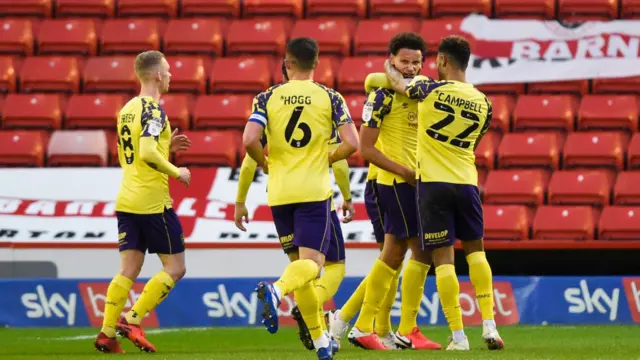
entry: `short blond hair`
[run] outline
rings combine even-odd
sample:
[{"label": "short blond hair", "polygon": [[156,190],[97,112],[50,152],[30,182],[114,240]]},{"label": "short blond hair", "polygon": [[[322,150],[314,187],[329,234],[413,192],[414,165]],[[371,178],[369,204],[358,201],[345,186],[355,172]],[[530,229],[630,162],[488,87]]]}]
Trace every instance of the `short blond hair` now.
[{"label": "short blond hair", "polygon": [[135,62],[135,70],[136,74],[139,79],[143,79],[149,76],[149,73],[151,69],[161,64],[161,60],[165,58],[164,53],[154,50],[143,52],[137,55]]}]

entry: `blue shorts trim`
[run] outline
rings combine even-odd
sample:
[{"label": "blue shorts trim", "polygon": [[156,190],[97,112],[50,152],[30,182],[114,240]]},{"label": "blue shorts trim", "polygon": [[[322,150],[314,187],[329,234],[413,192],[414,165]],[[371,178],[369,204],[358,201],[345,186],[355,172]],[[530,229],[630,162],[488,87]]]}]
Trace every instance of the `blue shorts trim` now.
[{"label": "blue shorts trim", "polygon": [[119,250],[138,250],[144,253],[173,254],[185,252],[184,235],[183,230],[178,217],[172,209],[165,209],[163,213],[153,214],[137,214],[122,212],[116,212],[119,235]]}]

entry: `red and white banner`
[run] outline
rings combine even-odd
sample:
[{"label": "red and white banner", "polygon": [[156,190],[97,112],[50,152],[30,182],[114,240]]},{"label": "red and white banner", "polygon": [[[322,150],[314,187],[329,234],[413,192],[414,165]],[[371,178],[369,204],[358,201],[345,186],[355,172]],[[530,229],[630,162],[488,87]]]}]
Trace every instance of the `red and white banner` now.
[{"label": "red and white banner", "polygon": [[606,78],[627,77],[640,75],[640,21],[629,20],[602,22],[593,21],[580,24],[564,25],[556,21],[526,20],[508,20],[490,19],[483,15],[470,15],[459,23],[452,21],[452,32],[456,34],[455,27],[459,25],[459,32],[470,40],[472,48],[472,55],[467,74],[467,80],[474,84],[536,82],[574,80],[596,78]]},{"label": "red and white banner", "polygon": [[[118,233],[115,215],[115,200],[122,176],[119,168],[83,169],[0,169],[0,242],[117,243]],[[258,172],[249,192],[247,202],[250,218],[246,233],[238,230],[233,223],[234,206],[237,187],[238,171],[230,168],[204,169],[192,169],[192,183],[188,189],[175,181],[171,181],[171,192],[174,209],[179,216],[184,229],[187,243],[207,243],[216,242],[243,243],[278,242],[266,196],[266,176]],[[367,169],[351,168],[351,189],[356,208],[356,219],[348,224],[343,224],[343,231],[346,242],[373,241],[372,228],[364,209],[363,198]],[[334,184],[336,206],[340,206],[342,202],[338,187]]]}]

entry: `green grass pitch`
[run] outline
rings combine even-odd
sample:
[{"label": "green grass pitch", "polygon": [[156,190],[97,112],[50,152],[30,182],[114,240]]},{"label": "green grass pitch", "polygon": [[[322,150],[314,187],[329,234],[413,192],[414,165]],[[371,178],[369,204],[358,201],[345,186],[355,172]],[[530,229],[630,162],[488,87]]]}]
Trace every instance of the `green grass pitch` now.
[{"label": "green grass pitch", "polygon": [[[101,354],[94,350],[92,343],[97,329],[0,329],[0,359],[48,360],[55,359],[102,359],[113,357],[130,359],[241,360],[259,359],[263,360],[272,359],[294,360],[301,359],[315,360],[315,354],[303,348],[297,337],[296,330],[292,328],[284,328],[274,335],[269,334],[262,328],[201,328],[148,330],[148,338],[159,349],[157,354],[139,353],[128,340],[120,339],[127,354]],[[373,352],[356,349],[344,339],[341,351],[336,355],[335,359],[457,359],[552,360],[588,360],[592,359],[623,360],[640,359],[640,326],[513,326],[500,328],[501,335],[505,341],[506,349],[500,352],[487,351],[480,338],[481,329],[477,327],[468,328],[466,332],[470,340],[472,350],[468,352],[420,351],[405,351]],[[446,345],[449,333],[445,327],[424,327],[423,332],[432,339]]]}]

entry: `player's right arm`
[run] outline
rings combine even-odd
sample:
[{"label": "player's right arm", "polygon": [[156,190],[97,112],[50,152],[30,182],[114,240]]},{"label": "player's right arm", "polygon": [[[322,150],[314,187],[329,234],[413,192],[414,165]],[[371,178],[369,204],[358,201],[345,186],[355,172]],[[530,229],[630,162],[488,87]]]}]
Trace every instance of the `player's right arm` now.
[{"label": "player's right arm", "polygon": [[345,101],[343,97],[337,92],[332,89],[329,93],[331,98],[332,112],[332,120],[335,128],[338,132],[342,141],[336,150],[329,154],[329,164],[346,159],[356,151],[359,145],[358,134]]},{"label": "player's right arm", "polygon": [[364,159],[380,168],[400,176],[406,181],[411,184],[415,184],[415,171],[401,164],[396,163],[375,147],[384,118],[391,110],[394,95],[389,89],[379,89],[369,94],[367,101],[364,106],[362,115],[363,123],[360,130],[360,153]]},{"label": "player's right arm", "polygon": [[389,79],[385,73],[370,73],[365,80],[365,92],[368,94],[376,89],[381,88],[393,89],[393,86]]}]

